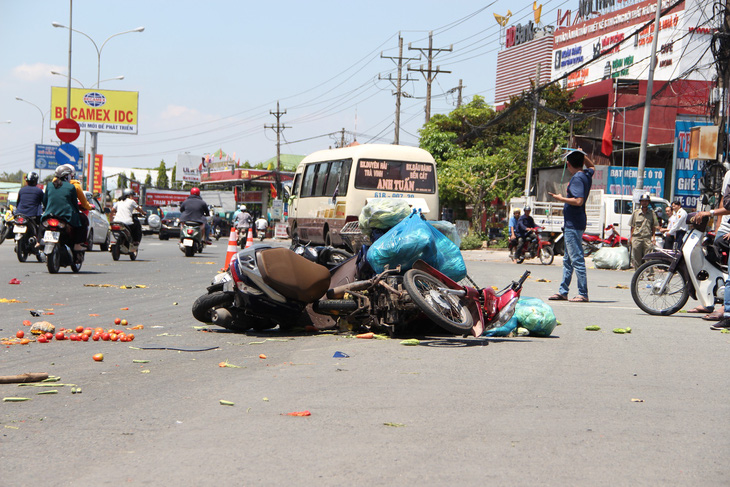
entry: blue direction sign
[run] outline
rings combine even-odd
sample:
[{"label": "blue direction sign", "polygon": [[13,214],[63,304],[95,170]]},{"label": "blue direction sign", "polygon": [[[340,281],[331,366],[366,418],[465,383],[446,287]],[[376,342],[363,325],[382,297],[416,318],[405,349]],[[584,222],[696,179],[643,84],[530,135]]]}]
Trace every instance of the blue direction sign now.
[{"label": "blue direction sign", "polygon": [[[56,152],[59,147],[58,145],[40,144],[35,144],[35,168],[43,170],[55,170],[57,166],[64,163],[58,163],[56,159]],[[76,163],[73,164],[78,172],[82,171],[83,158],[79,157]],[[63,162],[67,164],[71,162]]]},{"label": "blue direction sign", "polygon": [[73,145],[69,143],[65,143],[57,147],[55,155],[56,161],[58,165],[70,164],[77,168],[77,170],[80,170],[81,163],[79,150]]}]

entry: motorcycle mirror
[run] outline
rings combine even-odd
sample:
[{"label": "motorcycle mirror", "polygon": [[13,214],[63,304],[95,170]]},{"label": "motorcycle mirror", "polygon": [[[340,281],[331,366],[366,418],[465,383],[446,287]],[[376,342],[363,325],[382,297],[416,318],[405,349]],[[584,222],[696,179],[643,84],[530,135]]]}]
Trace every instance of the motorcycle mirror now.
[{"label": "motorcycle mirror", "polygon": [[702,204],[705,205],[709,204],[709,201],[707,195],[703,195],[702,200]]}]

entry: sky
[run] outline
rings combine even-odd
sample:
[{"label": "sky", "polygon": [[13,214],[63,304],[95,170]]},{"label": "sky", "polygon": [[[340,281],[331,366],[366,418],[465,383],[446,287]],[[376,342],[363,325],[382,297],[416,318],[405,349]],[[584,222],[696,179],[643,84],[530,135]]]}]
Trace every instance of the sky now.
[{"label": "sky", "polygon": [[[419,51],[407,47],[428,47],[428,33],[433,30],[433,47],[454,49],[437,55],[433,64],[450,73],[439,73],[432,85],[432,114],[448,113],[456,107],[456,92],[450,92],[462,78],[464,103],[477,94],[493,102],[499,29],[493,14],[513,13],[510,24],[532,20],[532,0],[459,1],[411,0],[353,2],[340,0],[309,0],[249,1],[73,0],[73,28],[87,34],[99,45],[114,34],[144,26],[144,31],[124,34],[108,40],[100,54],[101,89],[139,92],[139,134],[99,134],[98,152],[104,156],[104,165],[120,167],[157,167],[162,159],[169,168],[181,152],[202,155],[220,150],[255,165],[276,155],[276,134],[263,126],[275,124],[276,103],[283,112],[282,153],[303,155],[333,146],[340,135],[326,135],[346,129],[346,142],[392,143],[394,139],[395,98],[389,76],[396,77],[395,62],[382,56],[398,56],[398,34],[404,38],[404,57],[418,57]],[[35,143],[59,143],[50,126],[50,86],[66,86],[67,78],[50,72],[68,73],[68,29],[52,27],[52,22],[69,25],[69,0],[0,0],[0,173],[32,170]],[[410,72],[403,89],[410,97],[402,99],[400,144],[416,146],[424,119],[426,84],[420,72]],[[97,55],[91,40],[75,32],[72,44],[72,87],[90,87],[96,83]],[[544,23],[554,23],[557,9],[577,8],[577,0],[545,0],[542,11]],[[84,132],[74,144],[84,146]],[[415,68],[426,60],[411,62]],[[103,81],[120,76],[125,79]]]}]

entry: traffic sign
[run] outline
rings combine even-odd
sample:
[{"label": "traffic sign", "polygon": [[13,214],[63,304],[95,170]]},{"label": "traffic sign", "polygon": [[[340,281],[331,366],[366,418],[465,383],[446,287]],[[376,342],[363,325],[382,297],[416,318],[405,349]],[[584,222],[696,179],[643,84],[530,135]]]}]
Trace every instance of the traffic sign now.
[{"label": "traffic sign", "polygon": [[70,143],[66,143],[61,145],[57,148],[55,156],[56,160],[59,165],[70,164],[76,167],[79,160],[79,149]]},{"label": "traffic sign", "polygon": [[60,140],[68,143],[72,142],[78,138],[80,133],[80,126],[74,119],[66,118],[61,120],[57,123],[55,131]]}]

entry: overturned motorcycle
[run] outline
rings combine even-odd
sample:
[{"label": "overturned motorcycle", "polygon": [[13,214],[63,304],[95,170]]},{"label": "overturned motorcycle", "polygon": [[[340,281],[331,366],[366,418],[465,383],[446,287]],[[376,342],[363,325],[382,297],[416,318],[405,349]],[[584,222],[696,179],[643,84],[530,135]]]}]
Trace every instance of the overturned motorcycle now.
[{"label": "overturned motorcycle", "polygon": [[506,323],[512,316],[524,281],[529,273],[525,273],[521,280],[496,293],[490,288],[481,289],[459,285],[421,260],[403,275],[399,268],[386,270],[369,279],[356,280],[356,259],[352,258],[329,270],[287,249],[256,244],[240,252],[231,259],[229,269],[215,277],[207,293],[196,300],[191,311],[197,320],[237,331],[270,329],[278,325],[283,330],[299,325],[313,324],[318,329],[332,328],[382,330],[391,335],[406,333],[425,315],[430,321],[452,333],[479,336],[485,330]]}]

